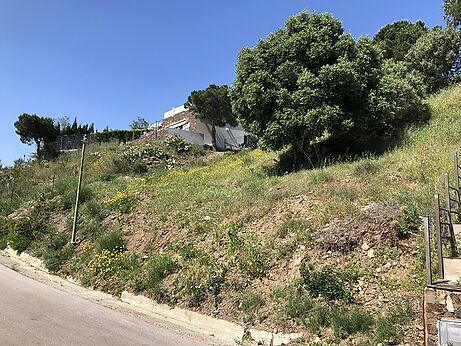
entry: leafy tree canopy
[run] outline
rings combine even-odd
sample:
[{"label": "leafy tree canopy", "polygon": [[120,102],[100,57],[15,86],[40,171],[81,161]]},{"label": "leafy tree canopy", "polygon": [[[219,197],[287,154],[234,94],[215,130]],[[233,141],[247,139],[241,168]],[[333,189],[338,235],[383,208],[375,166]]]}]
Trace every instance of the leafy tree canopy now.
[{"label": "leafy tree canopy", "polygon": [[133,129],[147,129],[149,126],[150,125],[148,121],[147,121],[142,117],[138,116],[136,120],[134,120],[130,126]]},{"label": "leafy tree canopy", "polygon": [[385,26],[379,30],[379,31],[373,39],[373,42],[382,50],[384,59],[393,59],[397,61],[403,61],[407,53],[420,37],[428,32],[428,29],[422,20],[415,23],[405,20],[401,20]]},{"label": "leafy tree canopy", "polygon": [[20,137],[21,142],[30,145],[34,143],[36,144],[36,153],[39,158],[44,154],[43,150],[46,146],[48,144],[54,141],[59,133],[58,129],[54,124],[53,119],[48,117],[40,117],[34,114],[30,115],[25,113],[19,116],[14,125],[16,128],[16,132]]},{"label": "leafy tree canopy", "polygon": [[461,25],[461,0],[444,0],[443,4],[444,10],[444,17],[448,24],[455,26],[457,26]]},{"label": "leafy tree canopy", "polygon": [[212,130],[212,143],[214,148],[216,149],[216,126],[223,126],[228,123],[234,126],[237,124],[236,119],[232,111],[229,96],[229,89],[227,85],[223,85],[219,86],[212,84],[207,89],[203,90],[192,91],[192,92],[184,106],[196,114],[199,118],[207,120],[211,124]]},{"label": "leafy tree canopy", "polygon": [[457,75],[461,69],[461,58],[460,54],[461,40],[461,33],[450,27],[443,29],[439,27],[435,27],[425,35],[421,36],[407,54],[405,60],[409,66],[422,74],[429,91],[433,92],[447,85],[450,77]]},{"label": "leafy tree canopy", "polygon": [[67,135],[82,134],[95,133],[94,124],[93,122],[91,125],[86,124],[82,125],[83,124],[78,124],[77,119],[78,118],[74,118],[72,125],[70,125],[69,117],[65,116],[57,120],[57,124],[59,128],[61,136],[62,135]]},{"label": "leafy tree canopy", "polygon": [[[385,89],[399,74],[393,71],[387,72],[383,70],[379,51],[370,39],[361,37],[357,42],[349,33],[344,33],[341,22],[327,13],[311,14],[305,11],[287,19],[285,26],[258,43],[255,48],[245,48],[240,51],[236,78],[231,95],[233,110],[245,128],[258,136],[262,145],[268,148],[278,150],[288,145],[293,148],[298,161],[306,159],[313,144],[327,140],[343,139],[358,140],[371,136],[382,135],[408,124],[412,120],[405,118],[406,107],[394,107]],[[420,103],[420,94],[416,92],[403,96],[399,99],[418,97],[406,103]],[[401,89],[405,89],[405,83],[417,83],[417,78],[402,81]],[[382,82],[382,75],[390,74],[389,82]],[[387,109],[391,109],[396,114],[389,114]],[[403,119],[404,123],[395,123]]]}]

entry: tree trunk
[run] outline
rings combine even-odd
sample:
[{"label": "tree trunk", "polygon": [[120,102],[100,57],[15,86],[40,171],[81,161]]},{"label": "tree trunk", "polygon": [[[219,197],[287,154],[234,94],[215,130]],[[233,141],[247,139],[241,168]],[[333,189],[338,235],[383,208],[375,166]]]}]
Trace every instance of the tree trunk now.
[{"label": "tree trunk", "polygon": [[216,131],[215,122],[213,118],[211,121],[212,130],[211,128],[212,132],[211,134],[212,136],[212,145],[215,150],[217,150],[216,137]]},{"label": "tree trunk", "polygon": [[40,157],[40,151],[41,141],[38,141],[37,139],[36,144],[37,147],[36,151],[37,159],[41,158]]}]

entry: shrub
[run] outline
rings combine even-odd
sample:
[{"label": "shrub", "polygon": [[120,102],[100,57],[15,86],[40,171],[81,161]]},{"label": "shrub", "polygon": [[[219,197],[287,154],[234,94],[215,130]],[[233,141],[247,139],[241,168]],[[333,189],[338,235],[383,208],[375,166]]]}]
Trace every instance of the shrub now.
[{"label": "shrub", "polygon": [[301,291],[296,291],[293,295],[289,295],[286,305],[286,311],[289,316],[297,320],[305,321],[304,320],[312,310],[314,307],[314,303],[308,295]]},{"label": "shrub", "polygon": [[352,301],[352,295],[350,285],[362,274],[355,268],[345,270],[340,268],[328,265],[322,267],[319,271],[315,270],[310,262],[310,259],[307,255],[302,261],[300,267],[300,271],[304,286],[309,293],[314,297],[321,296],[328,300],[335,300]]},{"label": "shrub", "polygon": [[8,220],[4,226],[6,230],[2,231],[6,234],[6,240],[12,248],[20,253],[28,249],[35,240],[40,240],[49,230],[47,209],[40,210],[36,208],[28,217],[15,220]]},{"label": "shrub", "polygon": [[97,244],[99,251],[107,250],[110,252],[112,252],[116,250],[125,251],[126,249],[125,243],[123,239],[123,237],[120,231],[114,230],[102,236],[102,237],[98,239]]},{"label": "shrub", "polygon": [[105,280],[114,276],[119,272],[122,267],[122,263],[123,255],[125,250],[122,248],[117,246],[110,250],[106,248],[98,253],[89,261],[88,266],[94,275],[98,276],[96,283],[99,286],[103,284]]},{"label": "shrub", "polygon": [[189,151],[191,148],[191,144],[186,141],[183,137],[176,135],[169,135],[163,141],[166,147],[173,150],[177,153],[183,153]]},{"label": "shrub", "polygon": [[160,295],[160,285],[163,280],[170,275],[175,272],[179,269],[178,263],[167,254],[154,254],[149,260],[147,264],[147,271],[145,283],[145,286],[147,290],[156,295]]},{"label": "shrub", "polygon": [[262,294],[258,292],[248,292],[244,293],[237,299],[236,304],[240,311],[249,312],[254,311],[258,309],[263,306],[265,302],[264,298]]},{"label": "shrub", "polygon": [[395,220],[394,224],[396,228],[397,234],[400,238],[407,238],[411,234],[417,231],[421,225],[421,221],[418,215],[420,215],[416,206],[413,202],[409,202],[409,203],[402,205],[400,209],[402,216],[401,220]]},{"label": "shrub", "polygon": [[245,272],[251,276],[257,278],[261,278],[265,276],[267,271],[267,263],[265,254],[262,251],[260,247],[256,244],[255,240],[247,239],[241,247],[240,250],[240,268]]},{"label": "shrub", "polygon": [[73,245],[69,243],[69,237],[63,234],[59,234],[52,232],[54,233],[50,233],[49,237],[46,242],[46,247],[43,253],[43,257],[45,266],[49,271],[53,272],[57,272],[62,266],[72,255],[74,250]]},{"label": "shrub", "polygon": [[410,306],[406,305],[401,306],[397,306],[390,310],[387,314],[380,317],[376,320],[375,334],[373,340],[374,345],[380,344],[384,346],[387,346],[400,344],[404,336],[403,331],[401,326],[407,322],[414,314],[414,313]]},{"label": "shrub", "polygon": [[[74,207],[76,198],[78,179],[77,177],[67,177],[67,178],[57,181],[54,187],[57,194],[61,196],[61,206],[63,210],[71,209]],[[93,194],[91,188],[86,184],[82,184],[80,191],[80,203],[82,204],[90,200]]]},{"label": "shrub", "polygon": [[331,314],[331,324],[333,327],[335,337],[342,338],[360,332],[364,332],[368,331],[373,323],[373,320],[370,314],[366,313],[363,309],[356,307],[340,307],[333,310]]},{"label": "shrub", "polygon": [[168,159],[169,155],[161,148],[149,142],[143,142],[141,143],[137,143],[129,146],[123,151],[122,157],[126,160],[131,164],[138,162],[143,162],[147,166],[151,166],[156,163],[160,161]]},{"label": "shrub", "polygon": [[109,142],[115,140],[119,141],[124,143],[130,141],[140,138],[145,131],[147,130],[143,129],[134,129],[130,130],[105,130],[101,132],[97,132],[95,135],[96,140],[101,143],[102,142]]},{"label": "shrub", "polygon": [[367,159],[363,159],[365,160],[360,160],[356,165],[353,170],[354,175],[359,175],[357,176],[373,174],[377,172],[379,168],[379,167],[374,161]]}]

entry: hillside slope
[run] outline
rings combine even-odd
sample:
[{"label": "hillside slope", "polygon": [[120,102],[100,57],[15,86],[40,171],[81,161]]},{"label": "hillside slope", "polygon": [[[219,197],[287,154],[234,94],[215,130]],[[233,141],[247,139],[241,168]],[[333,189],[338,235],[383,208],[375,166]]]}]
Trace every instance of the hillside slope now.
[{"label": "hillside slope", "polygon": [[424,257],[417,219],[420,214],[432,215],[432,195],[442,189],[442,173],[451,170],[452,154],[460,148],[461,128],[461,86],[445,90],[428,100],[432,110],[432,119],[427,126],[408,130],[399,146],[379,156],[368,155],[354,159],[342,159],[328,166],[279,176],[272,174],[277,154],[256,150],[232,154],[203,153],[196,148],[183,148],[181,143],[166,148],[164,143],[153,143],[147,150],[144,143],[128,146],[112,144],[89,147],[87,155],[82,203],[78,231],[79,245],[68,245],[79,153],[64,154],[54,162],[25,164],[2,172],[3,176],[15,176],[15,182],[1,185],[0,245],[9,244],[19,250],[27,250],[43,258],[51,270],[78,278],[82,284],[115,293],[126,289],[148,295],[159,301],[182,306],[215,316],[270,330],[305,331],[305,343],[321,345],[311,340],[317,336],[333,345],[422,344],[421,304],[424,281]]}]

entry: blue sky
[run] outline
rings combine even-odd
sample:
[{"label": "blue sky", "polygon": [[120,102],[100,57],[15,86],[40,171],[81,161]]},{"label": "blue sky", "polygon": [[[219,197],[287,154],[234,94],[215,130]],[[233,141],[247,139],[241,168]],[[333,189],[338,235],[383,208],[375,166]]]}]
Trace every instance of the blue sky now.
[{"label": "blue sky", "polygon": [[110,128],[127,128],[137,116],[142,116],[151,122],[162,118],[163,112],[183,103],[192,90],[203,89],[210,84],[232,84],[238,52],[243,47],[256,45],[257,41],[282,26],[287,17],[305,9],[332,13],[343,21],[344,28],[356,37],[363,35],[373,36],[383,25],[401,19],[424,20],[428,26],[443,25],[442,0],[398,0],[376,1],[354,0],[322,0],[312,1],[290,0],[244,0],[224,1],[198,0],[194,1],[178,0],[160,1],[148,0],[0,0],[0,160],[5,164],[11,164],[15,158],[30,154],[35,149],[21,143],[14,131],[14,122],[21,113],[30,113],[57,118],[65,116],[78,118],[79,123],[95,123],[97,129]]}]

